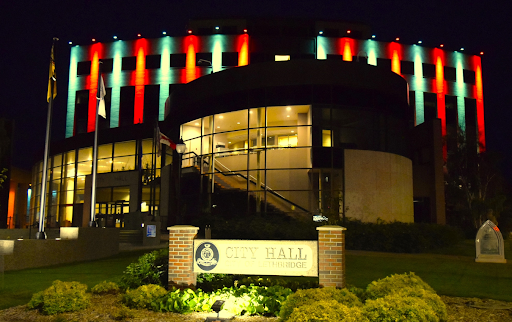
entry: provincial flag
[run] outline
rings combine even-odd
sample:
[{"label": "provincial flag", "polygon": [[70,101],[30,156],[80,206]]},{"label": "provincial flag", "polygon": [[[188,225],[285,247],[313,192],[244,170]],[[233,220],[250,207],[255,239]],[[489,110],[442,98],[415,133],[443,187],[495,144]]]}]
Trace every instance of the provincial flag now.
[{"label": "provincial flag", "polygon": [[99,115],[106,119],[105,99],[104,98],[106,93],[103,78],[101,75],[100,78],[99,87],[97,93],[98,115]]},{"label": "provincial flag", "polygon": [[[53,99],[56,97],[57,93],[56,73],[55,70],[54,49],[54,45],[53,43],[51,50],[50,62],[49,69],[48,90],[47,93],[47,102],[49,102],[52,95]],[[51,86],[53,80],[53,94],[52,92],[52,88]]]}]

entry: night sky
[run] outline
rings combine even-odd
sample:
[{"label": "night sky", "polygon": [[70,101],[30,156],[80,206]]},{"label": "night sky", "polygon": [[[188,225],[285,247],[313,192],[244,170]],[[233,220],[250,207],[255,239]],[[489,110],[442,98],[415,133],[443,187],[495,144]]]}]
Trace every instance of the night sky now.
[{"label": "night sky", "polygon": [[378,40],[391,41],[398,36],[402,44],[412,44],[422,39],[424,47],[434,47],[444,43],[446,50],[457,50],[463,46],[468,54],[484,53],[482,60],[487,150],[500,151],[505,157],[504,170],[512,182],[512,130],[512,109],[510,99],[512,84],[512,69],[508,60],[512,49],[511,41],[506,38],[510,33],[510,11],[506,2],[486,1],[330,1],[326,0],[308,1],[169,1],[157,0],[135,1],[87,1],[79,0],[57,1],[3,1],[0,7],[1,61],[0,65],[2,90],[0,104],[0,116],[15,120],[14,148],[13,165],[28,169],[33,165],[36,152],[43,151],[47,109],[46,96],[50,50],[53,36],[60,38],[56,50],[56,63],[59,93],[55,101],[52,131],[52,140],[64,140],[64,132],[70,41],[75,44],[89,45],[92,38],[106,42],[112,41],[112,36],[116,35],[121,39],[134,40],[139,32],[146,38],[160,37],[163,30],[173,37],[185,35],[187,21],[193,18],[242,17],[293,17],[332,20],[358,21],[370,25]]}]

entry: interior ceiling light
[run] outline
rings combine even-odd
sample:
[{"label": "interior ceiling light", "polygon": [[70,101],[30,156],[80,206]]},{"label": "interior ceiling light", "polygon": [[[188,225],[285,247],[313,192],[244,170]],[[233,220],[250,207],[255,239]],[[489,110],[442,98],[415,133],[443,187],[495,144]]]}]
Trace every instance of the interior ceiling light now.
[{"label": "interior ceiling light", "polygon": [[291,107],[287,107],[286,110],[289,111],[291,110]]}]

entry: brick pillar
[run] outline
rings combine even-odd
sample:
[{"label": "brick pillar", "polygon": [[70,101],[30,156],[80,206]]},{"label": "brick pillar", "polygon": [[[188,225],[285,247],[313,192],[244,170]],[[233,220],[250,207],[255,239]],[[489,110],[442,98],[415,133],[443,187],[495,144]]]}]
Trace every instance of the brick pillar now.
[{"label": "brick pillar", "polygon": [[318,232],[318,250],[319,272],[319,285],[326,287],[333,286],[339,288],[345,288],[345,236],[344,232],[346,228],[339,226],[322,226],[317,228]]},{"label": "brick pillar", "polygon": [[175,225],[177,226],[168,227],[169,233],[169,257],[168,282],[169,286],[188,287],[194,287],[196,283],[196,275],[193,271],[193,240],[196,238],[198,227],[183,225]]}]

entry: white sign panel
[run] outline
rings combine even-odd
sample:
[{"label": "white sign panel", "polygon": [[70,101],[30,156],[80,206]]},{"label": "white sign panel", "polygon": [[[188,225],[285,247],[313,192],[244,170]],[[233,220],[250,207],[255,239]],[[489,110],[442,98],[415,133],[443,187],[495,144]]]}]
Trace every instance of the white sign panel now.
[{"label": "white sign panel", "polygon": [[245,240],[194,240],[194,272],[199,273],[213,273],[236,274],[259,275],[304,276],[318,276],[318,260],[317,241],[297,241]]}]

